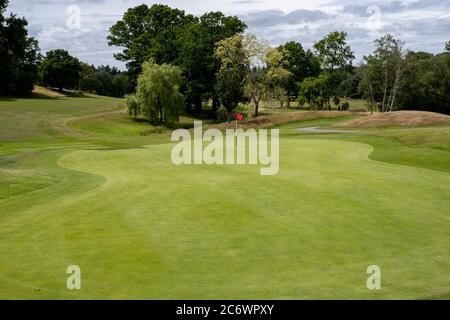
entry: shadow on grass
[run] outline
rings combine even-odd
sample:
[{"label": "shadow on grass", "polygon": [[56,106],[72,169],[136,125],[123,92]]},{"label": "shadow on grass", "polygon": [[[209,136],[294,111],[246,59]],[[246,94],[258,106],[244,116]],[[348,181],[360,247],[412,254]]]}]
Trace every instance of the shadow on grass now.
[{"label": "shadow on grass", "polygon": [[95,95],[91,95],[82,93],[75,92],[65,91],[61,93],[61,92],[55,90],[55,92],[57,92],[62,95],[60,96],[51,96],[36,92],[34,92],[30,95],[26,96],[0,96],[0,102],[9,102],[16,101],[20,99],[29,99],[50,100],[62,100],[66,98],[92,99],[101,99],[101,97]]},{"label": "shadow on grass", "polygon": [[450,298],[450,292],[446,292],[446,293],[439,294],[437,295],[427,296],[423,298],[419,299],[422,300],[449,300]]},{"label": "shadow on grass", "polygon": [[0,102],[6,102],[15,101],[20,98],[14,97],[6,97],[0,96]]}]

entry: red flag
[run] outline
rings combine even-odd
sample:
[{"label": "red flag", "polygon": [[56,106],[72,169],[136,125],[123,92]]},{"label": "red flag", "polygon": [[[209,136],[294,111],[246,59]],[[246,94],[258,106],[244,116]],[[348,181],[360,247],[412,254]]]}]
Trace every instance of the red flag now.
[{"label": "red flag", "polygon": [[239,113],[237,113],[236,116],[236,120],[240,121],[244,119],[243,115]]}]

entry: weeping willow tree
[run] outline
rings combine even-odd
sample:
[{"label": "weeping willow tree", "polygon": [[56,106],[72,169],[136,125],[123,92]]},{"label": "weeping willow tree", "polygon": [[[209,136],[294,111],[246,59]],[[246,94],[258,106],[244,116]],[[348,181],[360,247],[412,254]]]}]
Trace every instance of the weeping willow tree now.
[{"label": "weeping willow tree", "polygon": [[140,116],[141,114],[140,106],[138,101],[136,97],[136,95],[126,95],[125,98],[125,104],[127,105],[128,109],[128,114],[133,117],[136,118]]},{"label": "weeping willow tree", "polygon": [[155,125],[163,124],[168,125],[178,122],[181,111],[183,108],[183,97],[179,90],[182,80],[182,71],[178,67],[166,64],[159,65],[150,61],[143,64],[143,70],[138,79],[136,97],[140,107],[140,111],[145,118]]}]

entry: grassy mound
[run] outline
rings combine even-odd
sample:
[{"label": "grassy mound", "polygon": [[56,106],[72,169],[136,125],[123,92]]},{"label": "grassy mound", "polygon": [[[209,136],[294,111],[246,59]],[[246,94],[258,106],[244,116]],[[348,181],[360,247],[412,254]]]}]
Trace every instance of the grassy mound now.
[{"label": "grassy mound", "polygon": [[335,124],[334,126],[341,127],[366,127],[368,128],[394,126],[417,126],[450,123],[450,116],[438,113],[419,111],[395,111],[397,112],[380,113],[376,113],[372,115],[368,114],[364,116]]},{"label": "grassy mound", "polygon": [[[264,128],[276,126],[289,123],[313,120],[326,119],[331,119],[345,117],[357,117],[362,113],[348,111],[344,112],[336,111],[309,111],[307,112],[283,112],[275,113],[268,115],[262,116],[245,121],[239,121],[238,126],[240,128]],[[234,119],[229,123],[224,123],[212,125],[211,126],[219,129],[234,128],[235,124]]]}]

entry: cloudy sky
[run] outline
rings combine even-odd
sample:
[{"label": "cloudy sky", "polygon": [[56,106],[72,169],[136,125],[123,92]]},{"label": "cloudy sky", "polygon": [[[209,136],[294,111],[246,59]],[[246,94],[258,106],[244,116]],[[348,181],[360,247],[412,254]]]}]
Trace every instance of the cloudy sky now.
[{"label": "cloudy sky", "polygon": [[[124,68],[122,63],[113,59],[113,54],[121,48],[109,47],[106,40],[109,27],[121,18],[126,9],[144,3],[148,4],[161,3],[182,9],[189,13],[199,15],[206,12],[220,10],[227,14],[238,16],[248,24],[248,31],[266,39],[273,45],[278,45],[291,40],[299,41],[307,48],[331,31],[347,31],[348,40],[355,52],[358,63],[364,55],[373,51],[373,40],[386,33],[391,33],[405,41],[408,49],[415,50],[422,50],[434,53],[442,52],[446,41],[450,40],[450,0],[416,0],[394,1],[350,0],[191,0],[150,1],[120,0],[11,0],[8,10],[28,19],[30,34],[38,39],[43,52],[58,48],[64,48],[83,61],[97,65],[108,64]],[[74,15],[79,11],[81,16],[79,29]]]}]

